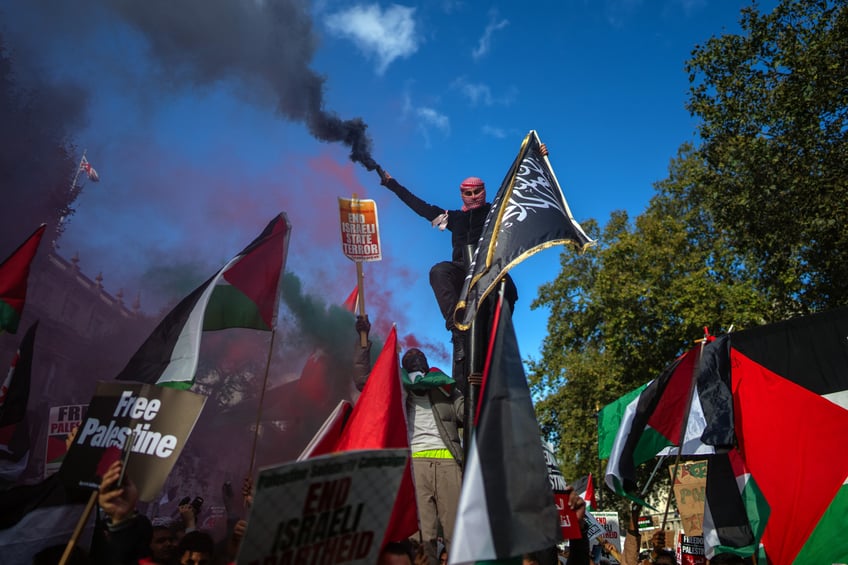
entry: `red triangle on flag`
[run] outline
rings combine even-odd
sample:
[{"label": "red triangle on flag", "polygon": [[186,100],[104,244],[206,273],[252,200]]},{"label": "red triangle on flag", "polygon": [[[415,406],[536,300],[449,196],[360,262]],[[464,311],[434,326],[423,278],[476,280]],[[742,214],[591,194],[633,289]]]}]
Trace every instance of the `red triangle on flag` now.
[{"label": "red triangle on flag", "polygon": [[848,410],[758,364],[734,348],[731,352],[732,378],[736,434],[739,441],[739,448],[753,477],[770,507],[770,513],[763,539],[769,558],[776,563],[791,563],[844,483],[848,466],[848,451],[840,447],[844,444],[844,433],[848,426]]},{"label": "red triangle on flag", "polygon": [[[310,455],[315,456],[333,452],[368,449],[409,448],[397,349],[397,332],[393,326],[357,401],[345,424],[337,443],[332,447],[323,442],[320,449],[314,449]],[[403,540],[414,534],[418,529],[417,507],[410,463],[407,463],[383,543]]]},{"label": "red triangle on flag", "polygon": [[20,318],[25,302],[27,290],[27,283],[31,264],[35,256],[47,224],[42,224],[33,234],[4,261],[0,265],[0,331],[16,332]]}]

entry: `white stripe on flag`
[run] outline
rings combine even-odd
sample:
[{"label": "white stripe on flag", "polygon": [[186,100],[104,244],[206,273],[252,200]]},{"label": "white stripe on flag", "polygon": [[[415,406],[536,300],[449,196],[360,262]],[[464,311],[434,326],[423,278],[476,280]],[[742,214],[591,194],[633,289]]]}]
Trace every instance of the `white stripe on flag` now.
[{"label": "white stripe on flag", "polygon": [[[623,487],[621,484],[621,474],[620,470],[621,458],[625,443],[631,431],[638,401],[641,396],[641,394],[632,400],[626,407],[619,426],[610,454],[605,475],[605,482],[610,488],[620,494]],[[612,477],[618,478],[619,486],[617,487]]]},{"label": "white stripe on flag", "polygon": [[461,493],[458,506],[455,529],[450,553],[449,562],[456,565],[461,565],[465,563],[473,563],[479,560],[495,559],[496,555],[490,522],[481,466],[477,451],[475,439],[472,439],[465,471]]},{"label": "white stripe on flag", "polygon": [[[711,455],[715,453],[715,448],[702,442],[701,437],[706,427],[706,419],[697,389],[696,387],[693,391],[693,396],[686,427],[682,451],[682,455]],[[658,455],[664,455],[668,456],[677,454],[677,447],[670,446],[661,451]]]},{"label": "white stripe on flag", "polygon": [[156,384],[171,382],[184,382],[193,380],[197,368],[199,350],[207,304],[218,282],[224,273],[231,265],[239,260],[243,256],[239,254],[228,262],[215,276],[209,283],[195,304],[174,346],[170,362],[158,380]]}]

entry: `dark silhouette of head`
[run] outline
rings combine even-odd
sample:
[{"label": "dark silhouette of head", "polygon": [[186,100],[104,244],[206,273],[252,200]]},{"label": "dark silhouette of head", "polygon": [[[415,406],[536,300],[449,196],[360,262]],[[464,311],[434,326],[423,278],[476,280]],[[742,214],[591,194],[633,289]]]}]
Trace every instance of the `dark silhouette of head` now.
[{"label": "dark silhouette of head", "polygon": [[410,348],[404,355],[401,363],[403,368],[409,373],[419,371],[426,374],[429,370],[429,365],[426,357],[423,352],[416,348]]}]

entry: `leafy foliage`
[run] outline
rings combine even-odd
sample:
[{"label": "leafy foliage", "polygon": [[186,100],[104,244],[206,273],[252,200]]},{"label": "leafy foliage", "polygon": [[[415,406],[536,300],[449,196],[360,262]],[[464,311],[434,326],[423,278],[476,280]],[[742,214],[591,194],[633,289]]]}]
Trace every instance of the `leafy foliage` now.
[{"label": "leafy foliage", "polygon": [[702,184],[692,187],[693,195],[714,217],[718,228],[725,231],[755,260],[761,289],[772,300],[775,319],[848,303],[848,230],[843,229],[848,208],[848,8],[844,1],[807,0],[784,0],[769,14],[760,14],[755,7],[744,9],[740,20],[744,34],[715,37],[695,49],[686,66],[691,85],[688,108],[700,121],[701,151],[707,164]]},{"label": "leafy foliage", "polygon": [[541,287],[533,307],[546,306],[551,310],[541,361],[530,363],[531,388],[539,401],[536,406],[542,428],[558,446],[564,474],[572,478],[597,470],[597,447],[596,410],[658,375],[666,365],[703,335],[705,325],[714,333],[726,330],[730,325],[743,326],[762,322],[767,305],[753,285],[745,264],[725,234],[717,233],[703,211],[677,195],[697,177],[703,166],[696,152],[686,146],[672,163],[669,179],[657,184],[657,193],[644,213],[631,222],[625,213],[615,213],[601,233],[593,222],[587,227],[600,244],[579,257],[568,251],[561,255],[562,270],[556,280]]},{"label": "leafy foliage", "polygon": [[645,212],[632,220],[623,212],[613,213],[602,230],[594,221],[583,225],[600,244],[578,257],[568,250],[561,255],[561,271],[555,280],[541,287],[533,306],[549,308],[548,334],[543,343],[542,359],[529,361],[531,385],[542,429],[557,446],[564,476],[571,478],[598,471],[596,410],[661,373],[662,369],[703,335],[705,326],[713,334],[842,305],[848,302],[848,231],[844,227],[848,202],[848,4],[842,0],[781,0],[771,14],[761,14],[756,5],[741,11],[741,34],[725,34],[695,48],[686,66],[691,86],[687,107],[699,121],[700,145],[683,144]]}]

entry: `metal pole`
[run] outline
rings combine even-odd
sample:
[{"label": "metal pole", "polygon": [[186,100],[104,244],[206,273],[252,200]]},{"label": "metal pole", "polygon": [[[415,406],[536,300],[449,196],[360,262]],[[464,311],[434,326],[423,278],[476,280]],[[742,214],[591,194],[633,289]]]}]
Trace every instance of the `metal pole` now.
[{"label": "metal pole", "polygon": [[[465,407],[463,433],[464,460],[467,461],[469,447],[471,443],[474,416],[476,411],[482,380],[482,362],[485,358],[485,351],[479,342],[479,326],[477,322],[479,315],[479,310],[473,320],[465,338],[467,345],[466,358],[463,363],[454,363],[454,370],[465,372],[466,390],[462,392],[465,394]],[[466,270],[469,269],[473,258],[474,246],[466,245],[464,250]]]},{"label": "metal pole", "polygon": [[256,418],[254,435],[250,458],[250,463],[248,477],[252,477],[254,468],[257,443],[265,392],[267,385],[270,364],[273,351],[273,346],[276,333],[276,326],[271,331],[271,336],[263,381]]}]

